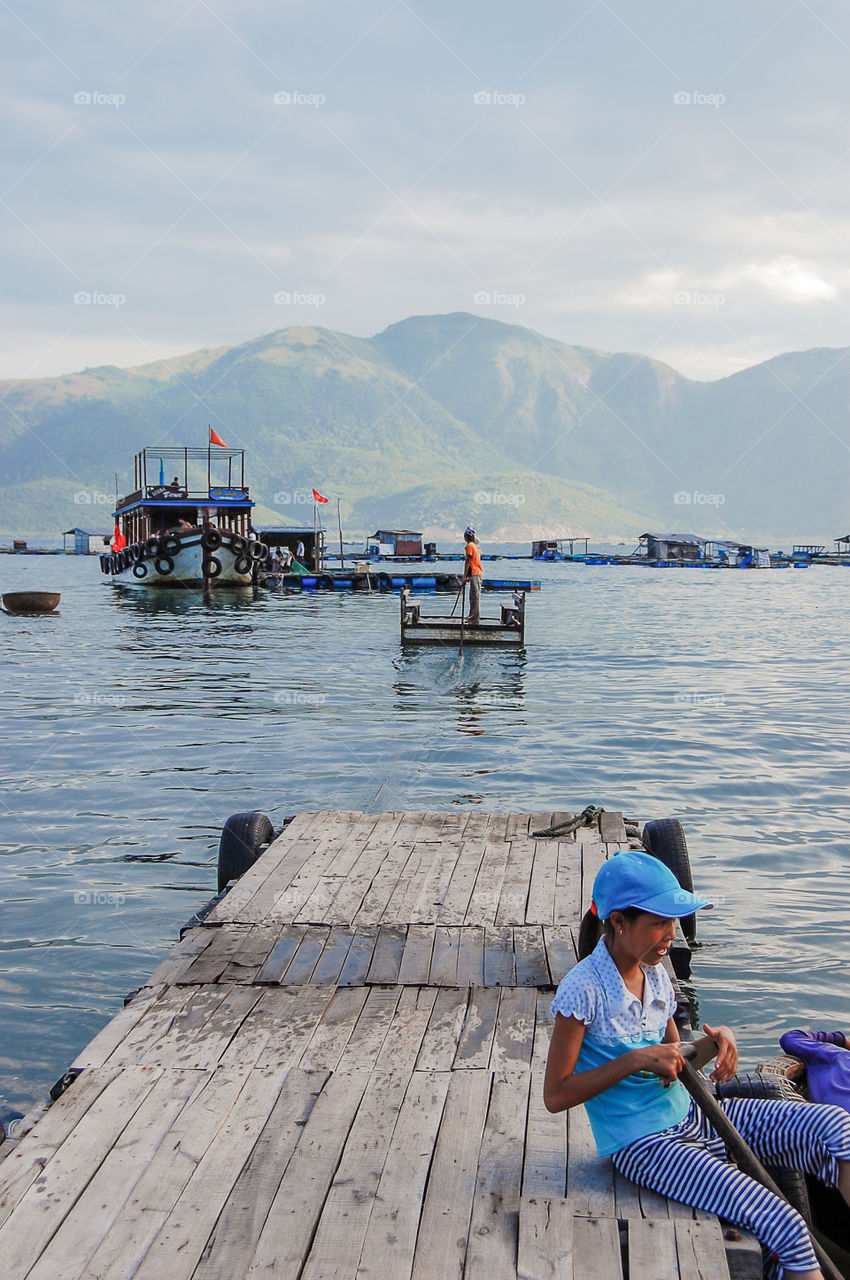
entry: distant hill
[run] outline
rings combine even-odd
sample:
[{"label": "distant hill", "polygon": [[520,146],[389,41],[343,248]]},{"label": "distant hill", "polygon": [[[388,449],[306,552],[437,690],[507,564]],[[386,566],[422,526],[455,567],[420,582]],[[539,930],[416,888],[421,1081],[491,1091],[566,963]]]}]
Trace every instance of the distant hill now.
[{"label": "distant hill", "polygon": [[519,327],[460,313],[410,318],[367,340],[315,327],[292,327],[231,348],[205,350],[133,369],[97,368],[69,376],[0,384],[0,524],[4,533],[28,533],[109,524],[115,472],[122,490],[130,487],[132,455],[143,446],[205,444],[210,422],[230,444],[246,447],[248,478],[261,522],[309,523],[312,508],[302,500],[312,487],[341,500],[345,535],[401,525],[453,537],[472,519],[486,540],[586,533],[595,539],[628,538],[658,526],[766,540],[831,540],[850,526],[848,403],[850,399],[850,349],[791,353],[714,383],[695,383],[647,357],[572,347]]}]

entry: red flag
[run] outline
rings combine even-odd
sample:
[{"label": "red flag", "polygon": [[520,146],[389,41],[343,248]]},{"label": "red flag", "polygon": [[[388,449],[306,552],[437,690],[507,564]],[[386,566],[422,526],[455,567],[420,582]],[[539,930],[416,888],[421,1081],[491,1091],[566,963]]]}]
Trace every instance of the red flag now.
[{"label": "red flag", "polygon": [[210,434],[209,443],[225,448],[228,447],[216,432],[215,430],[210,427]]},{"label": "red flag", "polygon": [[326,503],[329,501],[328,498],[324,497],[313,487],[312,491],[315,503]]}]

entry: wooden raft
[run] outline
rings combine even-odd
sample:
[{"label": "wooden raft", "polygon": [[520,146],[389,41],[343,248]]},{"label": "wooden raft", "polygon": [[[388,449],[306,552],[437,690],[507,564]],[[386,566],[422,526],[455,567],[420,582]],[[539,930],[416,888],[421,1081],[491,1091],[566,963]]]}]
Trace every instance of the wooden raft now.
[{"label": "wooden raft", "polygon": [[746,1240],[727,1253],[718,1221],[633,1186],[597,1157],[583,1109],[552,1117],[542,1105],[542,1078],[549,1039],[552,987],[574,962],[577,930],[596,871],[607,855],[628,845],[621,815],[604,813],[600,825],[563,840],[534,840],[529,833],[569,814],[300,813],[200,925],[189,932],[138,993],[77,1057],[73,1084],[0,1164],[0,1252],[4,1275],[39,1280],[189,1279],[396,1280],[555,1280],[723,1280],[727,1276],[760,1276],[758,1251]]}]

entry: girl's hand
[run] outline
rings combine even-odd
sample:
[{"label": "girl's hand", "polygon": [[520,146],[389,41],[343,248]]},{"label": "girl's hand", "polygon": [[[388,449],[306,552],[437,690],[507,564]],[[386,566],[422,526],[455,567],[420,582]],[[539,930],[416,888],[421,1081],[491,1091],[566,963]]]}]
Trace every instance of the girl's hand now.
[{"label": "girl's hand", "polygon": [[641,1069],[649,1071],[657,1075],[668,1085],[676,1080],[682,1069],[684,1061],[679,1040],[646,1047],[634,1051]]},{"label": "girl's hand", "polygon": [[725,1082],[732,1078],[735,1074],[737,1066],[737,1046],[733,1032],[727,1026],[720,1026],[714,1029],[707,1024],[703,1024],[703,1031],[717,1043],[718,1049],[715,1066],[709,1077],[714,1082]]}]

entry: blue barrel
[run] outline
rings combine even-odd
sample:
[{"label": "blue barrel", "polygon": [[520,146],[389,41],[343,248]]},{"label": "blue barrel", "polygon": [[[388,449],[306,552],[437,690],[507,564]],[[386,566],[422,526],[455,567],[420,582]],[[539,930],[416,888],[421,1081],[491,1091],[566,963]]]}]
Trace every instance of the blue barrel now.
[{"label": "blue barrel", "polygon": [[418,575],[412,577],[410,581],[411,587],[415,590],[436,590],[437,584],[436,576],[422,576]]}]

